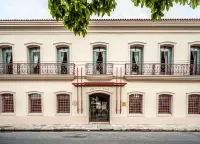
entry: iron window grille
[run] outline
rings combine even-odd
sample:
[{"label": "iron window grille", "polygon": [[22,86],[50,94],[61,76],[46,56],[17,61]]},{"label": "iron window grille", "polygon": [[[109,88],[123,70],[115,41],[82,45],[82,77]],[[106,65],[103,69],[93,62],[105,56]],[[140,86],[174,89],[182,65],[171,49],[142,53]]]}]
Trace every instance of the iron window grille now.
[{"label": "iron window grille", "polygon": [[67,94],[58,94],[57,97],[57,113],[70,113],[70,96]]},{"label": "iron window grille", "polygon": [[40,94],[30,94],[29,97],[29,112],[32,113],[42,113],[42,105],[41,107],[42,103],[41,96]]},{"label": "iron window grille", "polygon": [[159,103],[158,110],[158,114],[172,114],[172,96],[167,94],[161,94],[163,95],[159,95]]},{"label": "iron window grille", "polygon": [[200,114],[200,95],[194,94],[190,95],[189,94],[188,101],[188,114]]},{"label": "iron window grille", "polygon": [[1,97],[1,106],[2,104],[1,111],[3,113],[14,113],[14,99],[12,94],[2,94]]},{"label": "iron window grille", "polygon": [[129,96],[129,114],[142,114],[143,112],[142,108],[143,110],[143,96],[140,94],[133,94]]}]

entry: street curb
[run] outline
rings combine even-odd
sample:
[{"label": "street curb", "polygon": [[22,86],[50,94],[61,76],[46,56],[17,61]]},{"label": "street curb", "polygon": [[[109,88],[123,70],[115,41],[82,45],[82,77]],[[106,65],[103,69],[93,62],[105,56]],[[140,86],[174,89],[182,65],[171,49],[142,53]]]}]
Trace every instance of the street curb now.
[{"label": "street curb", "polygon": [[30,124],[32,125],[0,125],[0,132],[72,132],[76,131],[93,132],[138,132],[200,132],[200,126],[198,125],[108,125],[103,124],[85,125],[78,125],[80,124],[74,125],[63,125],[59,124],[51,125],[53,124],[41,125],[34,125]]},{"label": "street curb", "polygon": [[23,129],[1,129],[0,132],[73,132],[71,131],[76,132],[82,131],[85,132],[102,132],[100,131],[107,132],[200,132],[200,130],[162,130],[156,129],[158,130],[152,129],[134,129],[122,130],[106,129],[60,129],[62,130],[54,129],[48,129],[44,130],[38,129],[25,129],[27,130]]}]

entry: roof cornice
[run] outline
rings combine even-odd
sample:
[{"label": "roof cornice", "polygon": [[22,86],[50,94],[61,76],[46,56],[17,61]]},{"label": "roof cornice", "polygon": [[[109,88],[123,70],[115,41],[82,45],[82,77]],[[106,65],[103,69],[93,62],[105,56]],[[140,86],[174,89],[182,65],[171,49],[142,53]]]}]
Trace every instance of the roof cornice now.
[{"label": "roof cornice", "polygon": [[[158,20],[154,22],[150,19],[91,19],[90,22],[89,27],[92,26],[163,26],[161,27],[168,26],[200,26],[200,18],[195,18],[197,19],[166,19]],[[54,26],[56,27],[63,26],[62,21],[57,21],[53,19],[7,19],[3,20],[0,20],[0,26],[41,26]]]}]

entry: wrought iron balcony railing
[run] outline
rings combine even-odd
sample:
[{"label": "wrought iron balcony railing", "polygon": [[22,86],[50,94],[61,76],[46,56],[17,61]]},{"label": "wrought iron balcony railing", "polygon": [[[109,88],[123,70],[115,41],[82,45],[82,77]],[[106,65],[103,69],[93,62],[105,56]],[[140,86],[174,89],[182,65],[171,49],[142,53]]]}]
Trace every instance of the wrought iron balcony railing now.
[{"label": "wrought iron balcony railing", "polygon": [[113,64],[111,63],[87,63],[86,66],[86,75],[98,74],[101,75],[101,74],[108,75],[113,75]]},{"label": "wrought iron balcony railing", "polygon": [[0,75],[7,74],[13,74],[28,75],[32,74],[32,75],[36,74],[47,75],[59,75],[57,74],[64,75],[74,75],[75,73],[75,64],[71,63],[39,63],[35,64],[29,63],[12,63],[8,64],[0,63]]},{"label": "wrought iron balcony railing", "polygon": [[164,64],[156,63],[158,64],[153,63],[135,64],[136,63],[132,64],[128,63],[126,64],[125,65],[125,75],[200,75],[200,65],[194,64]]}]

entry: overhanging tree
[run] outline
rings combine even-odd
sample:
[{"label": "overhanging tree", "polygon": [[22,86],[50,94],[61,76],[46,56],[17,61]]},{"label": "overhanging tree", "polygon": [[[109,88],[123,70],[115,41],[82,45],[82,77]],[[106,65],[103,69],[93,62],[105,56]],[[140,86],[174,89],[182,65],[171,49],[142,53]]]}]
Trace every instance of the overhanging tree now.
[{"label": "overhanging tree", "polygon": [[[90,16],[95,15],[101,16],[103,17],[106,13],[109,17],[111,12],[115,9],[117,4],[115,0],[48,0],[48,6],[50,10],[50,12],[53,18],[55,18],[58,22],[58,20],[62,20],[65,27],[69,29],[71,31],[76,35],[83,35],[83,38],[87,33],[87,28],[89,24],[90,18]],[[164,16],[163,12],[166,10],[168,11],[172,6],[173,8],[173,3],[178,3],[181,5],[190,5],[190,7],[194,9],[199,5],[200,5],[200,0],[131,0],[134,4],[134,6],[139,6],[144,7],[144,6],[151,9],[151,17],[153,21],[158,20],[159,20]]]}]

